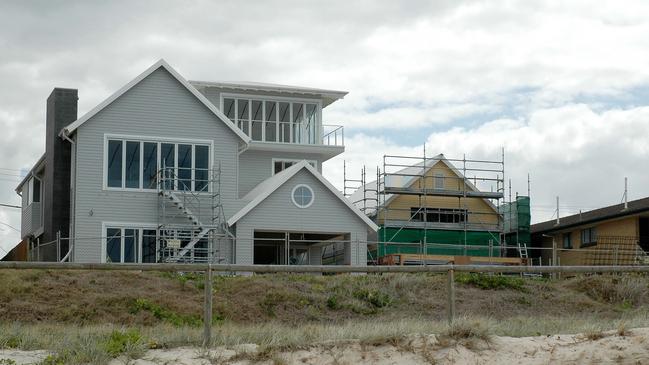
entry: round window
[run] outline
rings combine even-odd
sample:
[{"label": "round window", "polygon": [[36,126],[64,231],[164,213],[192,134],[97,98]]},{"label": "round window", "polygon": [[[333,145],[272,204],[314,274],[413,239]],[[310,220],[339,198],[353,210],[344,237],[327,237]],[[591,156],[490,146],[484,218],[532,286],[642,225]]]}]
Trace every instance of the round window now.
[{"label": "round window", "polygon": [[301,184],[294,187],[292,193],[292,200],[295,205],[300,208],[306,208],[310,206],[313,202],[314,198],[314,194],[312,189],[308,185]]}]

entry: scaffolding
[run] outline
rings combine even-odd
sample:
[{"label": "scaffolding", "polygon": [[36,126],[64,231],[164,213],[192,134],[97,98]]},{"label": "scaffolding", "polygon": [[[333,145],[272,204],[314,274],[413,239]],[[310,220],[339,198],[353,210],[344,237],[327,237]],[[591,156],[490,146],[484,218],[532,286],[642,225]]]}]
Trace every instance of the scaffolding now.
[{"label": "scaffolding", "polygon": [[[369,182],[366,168],[362,166],[360,179],[349,178],[346,163],[343,170],[344,180],[343,193],[380,227],[376,244],[368,248],[376,253],[368,261],[376,264],[381,257],[394,253],[428,255],[432,253],[448,255],[479,256],[506,256],[503,245],[504,217],[500,208],[504,201],[504,177],[505,171],[504,148],[500,160],[483,160],[469,159],[464,156],[460,159],[447,158],[443,155],[428,157],[424,148],[423,156],[409,156],[383,155],[382,168],[377,168],[376,180]],[[397,204],[395,198],[408,197]],[[474,204],[479,199],[487,204]],[[455,201],[450,209],[448,202]],[[422,256],[422,264],[426,261]]]},{"label": "scaffolding", "polygon": [[228,261],[232,262],[231,257],[226,257],[227,253],[233,254],[232,248],[235,236],[228,229],[222,203],[221,184],[221,166],[220,162],[210,169],[168,167],[164,166],[158,171],[159,199],[158,250],[157,262],[208,263],[223,263]]}]

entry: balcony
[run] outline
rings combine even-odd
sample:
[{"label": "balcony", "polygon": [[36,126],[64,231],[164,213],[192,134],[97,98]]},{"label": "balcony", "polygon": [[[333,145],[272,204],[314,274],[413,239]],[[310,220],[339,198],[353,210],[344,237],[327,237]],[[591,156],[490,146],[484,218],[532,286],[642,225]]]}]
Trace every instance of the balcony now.
[{"label": "balcony", "polygon": [[21,233],[22,239],[30,234],[38,233],[39,230],[42,229],[42,221],[41,202],[34,202],[22,208],[21,227]]},{"label": "balcony", "polygon": [[[257,131],[266,131],[262,133],[255,133],[254,130],[251,136],[252,140],[249,146],[250,150],[258,151],[300,153],[319,155],[323,162],[338,155],[344,151],[344,130],[343,126],[337,125],[323,125],[319,130],[303,128],[296,128],[295,125],[284,125],[284,123],[260,122],[262,127],[257,129]],[[246,130],[242,129],[246,135]]]},{"label": "balcony", "polygon": [[329,146],[344,146],[344,130],[343,126],[339,125],[323,125],[322,144]]}]

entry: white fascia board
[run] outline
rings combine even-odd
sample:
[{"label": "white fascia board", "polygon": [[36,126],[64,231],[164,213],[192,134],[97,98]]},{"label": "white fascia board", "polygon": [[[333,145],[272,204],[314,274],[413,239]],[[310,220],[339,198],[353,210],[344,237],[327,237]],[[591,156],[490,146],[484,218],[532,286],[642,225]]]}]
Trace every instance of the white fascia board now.
[{"label": "white fascia board", "polygon": [[69,135],[75,131],[80,126],[106,107],[159,68],[162,67],[167,71],[189,91],[203,104],[235,133],[247,145],[250,141],[250,137],[246,136],[241,130],[218,109],[202,94],[186,80],[163,59],[161,59],[139,75],[95,107],[74,122],[65,127],[61,130],[60,135],[64,134]]},{"label": "white fascia board", "polygon": [[275,178],[271,183],[263,187],[262,191],[256,192],[256,196],[243,208],[227,221],[228,225],[232,226],[240,219],[250,212],[256,206],[264,200],[296,174],[304,168],[308,171],[325,186],[362,220],[375,231],[380,228],[364,214],[338,191],[332,184],[321,175],[318,171],[305,161],[302,161],[297,164],[292,166],[288,169],[284,170],[284,174],[280,173],[274,176]]}]

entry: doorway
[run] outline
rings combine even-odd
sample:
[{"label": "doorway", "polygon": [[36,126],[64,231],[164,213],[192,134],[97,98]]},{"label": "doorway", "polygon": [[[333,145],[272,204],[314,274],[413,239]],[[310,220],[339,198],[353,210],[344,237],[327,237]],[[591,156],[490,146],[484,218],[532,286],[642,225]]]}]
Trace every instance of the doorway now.
[{"label": "doorway", "polygon": [[320,233],[290,232],[254,231],[253,254],[253,263],[261,265],[318,265],[323,263],[323,256],[328,246],[340,242],[341,238],[347,236],[336,233]]}]

